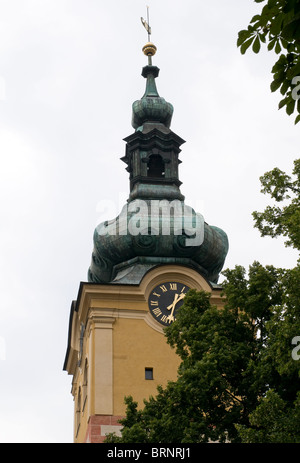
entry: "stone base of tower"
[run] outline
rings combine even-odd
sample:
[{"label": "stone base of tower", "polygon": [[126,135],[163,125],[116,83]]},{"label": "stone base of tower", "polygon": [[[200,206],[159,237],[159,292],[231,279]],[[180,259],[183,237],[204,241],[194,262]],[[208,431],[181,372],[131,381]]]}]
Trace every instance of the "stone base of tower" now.
[{"label": "stone base of tower", "polygon": [[107,434],[111,433],[115,433],[116,435],[121,436],[120,431],[122,427],[119,422],[120,419],[125,418],[120,416],[106,415],[94,415],[89,418],[89,420],[86,435],[84,443],[103,443],[105,439]]}]

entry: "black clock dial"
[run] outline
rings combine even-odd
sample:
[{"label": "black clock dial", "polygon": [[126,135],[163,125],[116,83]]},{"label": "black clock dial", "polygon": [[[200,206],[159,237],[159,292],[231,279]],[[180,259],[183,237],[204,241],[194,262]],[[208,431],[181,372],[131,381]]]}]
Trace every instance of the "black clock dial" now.
[{"label": "black clock dial", "polygon": [[185,295],[190,288],[186,285],[176,282],[165,282],[156,286],[152,291],[149,296],[148,303],[150,312],[155,319],[160,323],[165,326],[169,326],[176,318],[176,313],[178,309],[183,303]]}]

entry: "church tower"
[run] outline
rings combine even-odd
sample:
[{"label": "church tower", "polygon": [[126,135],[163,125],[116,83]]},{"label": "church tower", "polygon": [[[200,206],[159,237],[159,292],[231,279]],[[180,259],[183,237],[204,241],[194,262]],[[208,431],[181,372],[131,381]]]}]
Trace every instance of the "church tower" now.
[{"label": "church tower", "polygon": [[149,35],[149,41],[142,49],[149,61],[141,72],[146,81],[146,89],[142,98],[134,102],[132,108],[132,125],[134,132],[125,139],[125,155],[121,158],[129,175],[129,198],[116,219],[99,224],[94,231],[94,246],[87,282],[81,282],[77,298],[71,305],[68,339],[64,368],[72,377],[72,393],[74,400],[74,442],[102,443],[107,433],[120,431],[119,419],[125,415],[124,397],[130,395],[143,407],[143,399],[156,394],[158,385],[166,385],[168,380],[176,380],[179,358],[166,342],[163,329],[176,320],[176,312],[180,307],[187,291],[191,288],[210,292],[212,304],[222,306],[221,288],[218,284],[218,279],[228,251],[228,241],[225,232],[217,227],[208,225],[202,216],[187,205],[180,188],[179,171],[181,147],[185,141],[170,129],[173,112],[173,106],[158,95],[156,82],[160,69],[151,63],[157,48],[150,41],[151,30],[147,22],[143,21]]}]

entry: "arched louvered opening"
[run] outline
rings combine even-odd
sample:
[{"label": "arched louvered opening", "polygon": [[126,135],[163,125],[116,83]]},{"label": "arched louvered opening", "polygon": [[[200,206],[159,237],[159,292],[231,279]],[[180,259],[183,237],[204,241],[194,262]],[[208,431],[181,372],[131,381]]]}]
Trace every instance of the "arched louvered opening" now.
[{"label": "arched louvered opening", "polygon": [[147,173],[148,177],[152,177],[161,178],[165,176],[165,165],[163,160],[161,156],[159,155],[154,154],[149,157],[149,159],[147,167]]}]

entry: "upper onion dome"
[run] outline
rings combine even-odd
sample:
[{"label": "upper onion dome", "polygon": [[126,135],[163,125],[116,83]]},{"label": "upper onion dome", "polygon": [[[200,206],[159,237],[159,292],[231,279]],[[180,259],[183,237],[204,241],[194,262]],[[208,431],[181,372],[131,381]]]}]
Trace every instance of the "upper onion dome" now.
[{"label": "upper onion dome", "polygon": [[159,74],[159,68],[152,65],[152,57],[156,52],[157,49],[155,45],[149,42],[143,47],[144,54],[148,56],[149,62],[148,66],[145,66],[142,71],[142,76],[147,79],[145,93],[141,99],[134,102],[132,106],[132,127],[137,130],[142,130],[143,124],[147,122],[161,123],[168,128],[170,127],[174,109],[172,105],[163,98],[159,96],[156,86],[155,79]]}]

